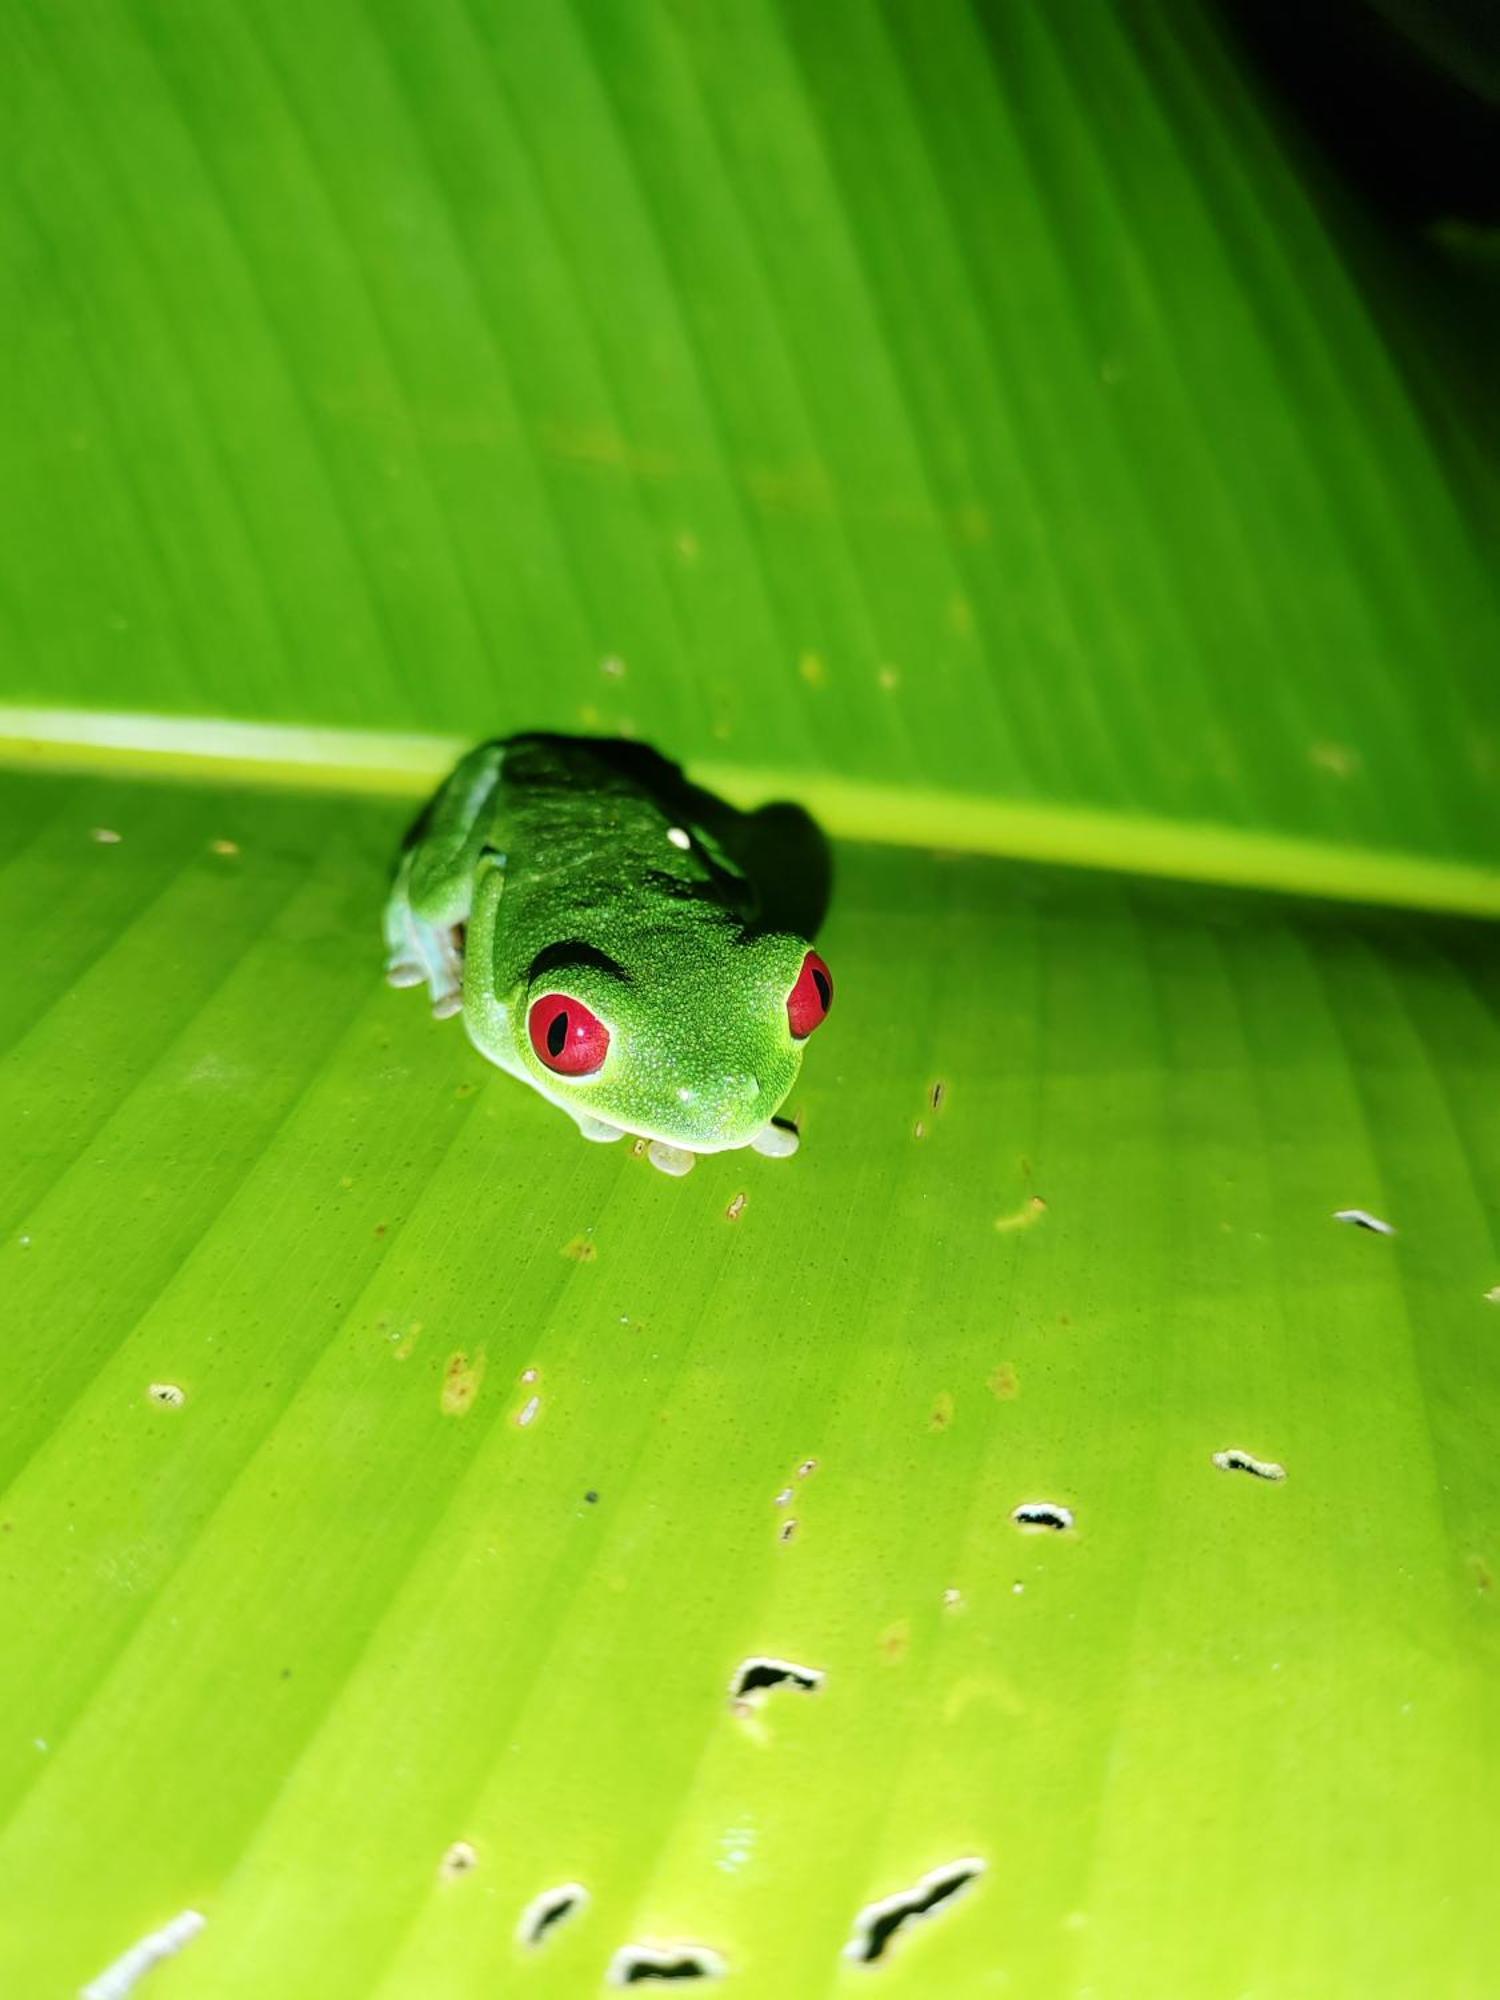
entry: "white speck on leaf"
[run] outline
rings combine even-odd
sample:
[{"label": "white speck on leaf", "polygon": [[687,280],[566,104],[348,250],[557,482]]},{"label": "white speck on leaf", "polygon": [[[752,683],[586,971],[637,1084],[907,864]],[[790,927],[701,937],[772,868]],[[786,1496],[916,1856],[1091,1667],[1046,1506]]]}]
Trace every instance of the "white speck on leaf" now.
[{"label": "white speck on leaf", "polygon": [[1275,1482],[1283,1482],[1286,1478],[1285,1468],[1277,1462],[1260,1460],[1249,1453],[1237,1448],[1231,1448],[1213,1453],[1212,1462],[1218,1469],[1228,1471],[1244,1471],[1260,1479]]},{"label": "white speck on leaf", "polygon": [[1335,1211],[1332,1218],[1374,1233],[1391,1236],[1396,1233],[1394,1226],[1365,1210],[1356,1208]]}]

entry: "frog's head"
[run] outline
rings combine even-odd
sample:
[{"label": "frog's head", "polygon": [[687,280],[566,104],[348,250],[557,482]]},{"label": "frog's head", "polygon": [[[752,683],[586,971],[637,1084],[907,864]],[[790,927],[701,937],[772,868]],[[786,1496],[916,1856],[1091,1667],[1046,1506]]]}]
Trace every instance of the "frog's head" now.
[{"label": "frog's head", "polygon": [[629,1131],[696,1153],[741,1147],[772,1118],[797,1079],[804,1043],[829,1012],[833,988],[827,966],[805,940],[786,933],[705,931],[685,938],[681,931],[644,928],[632,933],[617,959],[580,942],[556,945],[539,955],[515,1007],[517,1054],[547,1098]]}]

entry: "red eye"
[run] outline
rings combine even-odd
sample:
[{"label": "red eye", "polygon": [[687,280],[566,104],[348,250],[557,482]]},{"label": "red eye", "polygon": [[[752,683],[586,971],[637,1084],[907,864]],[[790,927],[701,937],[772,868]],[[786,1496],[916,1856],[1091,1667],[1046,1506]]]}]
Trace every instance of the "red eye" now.
[{"label": "red eye", "polygon": [[573,1077],[592,1075],[602,1067],[610,1044],[609,1030],[590,1009],[569,996],[555,993],[543,996],[530,1006],[527,1025],[532,1045],[539,1060],[552,1072]]},{"label": "red eye", "polygon": [[831,1008],[833,993],[832,979],[828,966],[818,953],[809,950],[804,960],[797,980],[788,998],[787,1007],[790,1028],[794,1039],[805,1039],[822,1023]]}]

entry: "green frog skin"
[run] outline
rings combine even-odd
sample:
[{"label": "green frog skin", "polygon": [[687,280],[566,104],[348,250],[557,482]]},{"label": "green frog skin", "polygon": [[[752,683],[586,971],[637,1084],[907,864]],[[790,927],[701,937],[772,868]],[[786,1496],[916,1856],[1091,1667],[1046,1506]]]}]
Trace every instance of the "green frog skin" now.
[{"label": "green frog skin", "polygon": [[757,927],[750,883],[706,828],[673,814],[647,785],[579,738],[523,735],[482,745],[464,758],[434,797],[403,855],[386,908],[387,978],[398,988],[426,983],[437,1018],[459,1014],[480,1053],[569,1114],[587,1140],[608,1142],[632,1135],[647,1141],[652,1163],[667,1173],[686,1174],[698,1155],[747,1147],[776,1158],[797,1150],[796,1132],[772,1120],[797,1080],[806,1039],[827,1015],[833,994],[828,968],[804,937]]}]

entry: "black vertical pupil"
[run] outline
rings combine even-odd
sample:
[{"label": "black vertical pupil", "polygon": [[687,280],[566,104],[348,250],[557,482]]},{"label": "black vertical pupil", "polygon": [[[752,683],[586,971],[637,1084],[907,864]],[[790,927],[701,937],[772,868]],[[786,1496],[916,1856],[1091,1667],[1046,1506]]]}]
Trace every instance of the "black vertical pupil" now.
[{"label": "black vertical pupil", "polygon": [[819,969],[813,968],[812,977],[818,994],[822,1009],[826,1013],[829,1009],[831,1002],[831,984],[827,975]]},{"label": "black vertical pupil", "polygon": [[566,1044],[569,1028],[569,1013],[564,1009],[557,1013],[549,1024],[546,1033],[546,1041],[549,1052],[554,1058],[561,1056]]}]

